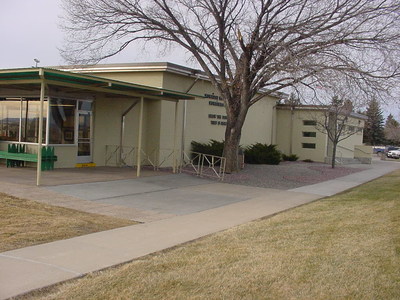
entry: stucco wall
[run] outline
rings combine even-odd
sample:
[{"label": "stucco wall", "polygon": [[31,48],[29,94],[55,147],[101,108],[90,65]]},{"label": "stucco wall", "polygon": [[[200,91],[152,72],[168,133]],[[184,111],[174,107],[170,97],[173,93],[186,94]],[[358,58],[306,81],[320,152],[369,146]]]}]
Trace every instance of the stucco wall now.
[{"label": "stucco wall", "polygon": [[70,145],[66,146],[55,146],[55,155],[57,155],[57,162],[55,162],[54,167],[57,168],[71,168],[75,167],[76,162],[77,158],[77,146],[73,145],[69,146]]},{"label": "stucco wall", "polygon": [[[319,162],[323,162],[325,158],[326,148],[326,135],[317,129],[312,125],[304,125],[303,121],[310,120],[321,117],[318,112],[311,113],[307,111],[295,110],[293,111],[285,109],[277,109],[277,143],[278,149],[282,151],[285,154],[296,154],[300,160],[309,159]],[[303,136],[303,132],[315,132],[315,137],[307,137]],[[315,144],[315,149],[305,148],[302,145],[306,143]]]},{"label": "stucco wall", "polygon": [[[303,121],[306,120],[321,122],[323,123],[324,117],[324,112],[316,110],[294,108],[293,115],[289,107],[279,107],[277,113],[277,141],[278,149],[286,154],[290,154],[290,150],[292,147],[292,153],[298,155],[301,160],[305,159],[309,159],[320,162],[326,161],[326,157],[332,156],[332,144],[320,126],[308,125],[304,125]],[[339,143],[337,149],[337,158],[354,158],[354,146],[362,144],[362,130],[358,130],[364,127],[364,121],[357,118],[350,117],[345,126],[353,126],[357,133],[348,137]],[[315,143],[316,149],[310,149],[302,147],[304,143]],[[305,137],[302,132],[315,132],[316,137]]]},{"label": "stucco wall", "polygon": [[163,83],[162,79],[163,75],[163,72],[100,72],[102,73],[94,72],[89,73],[84,74],[97,76],[107,78],[114,80],[122,81],[127,82],[144,85],[161,88]]},{"label": "stucco wall", "polygon": [[364,121],[359,119],[353,118],[349,118],[348,123],[347,121],[347,126],[354,126],[357,132],[352,135],[345,134],[344,137],[349,136],[343,140],[344,141],[339,142],[337,149],[338,153],[338,157],[340,156],[344,158],[354,158],[354,151],[355,151],[354,147],[357,145],[362,145],[363,139],[363,133],[361,129],[364,127]]},{"label": "stucco wall", "polygon": [[[197,80],[193,77],[184,76],[172,73],[165,73],[163,80],[163,88],[185,92],[191,87],[189,93],[202,96],[209,95],[207,99],[198,98],[193,101],[187,101],[187,123],[185,139],[185,149],[189,150],[191,141],[203,142],[207,142],[211,139],[220,141],[224,140],[225,132],[226,112],[223,106],[218,105],[218,103],[222,104],[223,102],[217,98],[217,92],[210,82],[201,79]],[[273,143],[274,129],[274,108],[277,99],[272,97],[265,97],[252,106],[249,110],[242,132],[241,145],[246,146],[257,142],[269,144]],[[183,102],[179,109],[180,114],[183,110]],[[196,81],[193,87],[192,84]]]},{"label": "stucco wall", "polygon": [[[225,133],[226,112],[224,107],[215,105],[215,102],[221,103],[223,102],[215,98],[217,94],[210,82],[202,79],[196,79],[196,75],[190,76],[168,72],[150,71],[148,72],[118,72],[88,73],[94,75],[112,79],[130,82],[172,90],[189,93],[202,96],[211,95],[208,99],[198,97],[194,100],[187,101],[187,112],[185,138],[185,150],[189,150],[191,141],[207,142],[211,139],[223,141]],[[180,101],[178,108],[177,127],[175,132],[175,102],[161,101],[146,100],[144,137],[145,141],[144,146],[149,153],[157,148],[166,149],[172,149],[174,145],[174,133],[179,137],[175,140],[177,149],[181,148],[184,102]],[[274,121],[274,108],[277,98],[266,97],[250,108],[243,128],[241,144],[245,146],[258,142],[270,144],[274,142]],[[116,139],[119,135],[119,118],[123,110],[117,102],[110,104],[113,112],[107,113],[107,100],[99,99],[95,113],[94,160],[98,165],[102,165],[102,158],[105,154],[105,142],[107,134],[112,136],[106,144],[119,144]],[[127,129],[126,140],[137,140],[137,127],[129,134]],[[135,119],[139,116],[135,106],[135,112],[130,112],[127,118],[127,125],[131,117]],[[113,101],[108,98],[108,102]]]},{"label": "stucco wall", "polygon": [[277,109],[276,112],[276,140],[277,148],[283,153],[289,155],[290,153],[290,147],[291,143],[290,139],[291,135],[291,120],[291,113],[289,110],[285,110]]},{"label": "stucco wall", "polygon": [[274,107],[276,104],[276,99],[269,97],[265,97],[250,107],[246,120],[243,127],[241,143],[244,145],[250,145],[257,142],[268,144],[272,144],[275,142],[273,138],[275,129],[275,119],[276,119]]},{"label": "stucco wall", "polygon": [[[96,99],[94,108],[93,133],[93,161],[96,165],[101,166],[105,165],[106,151],[106,145],[120,145],[121,121],[122,115],[136,99],[112,99],[103,97]],[[124,146],[131,147],[137,147],[139,123],[140,102],[138,102],[134,108],[126,115],[125,124],[125,134],[123,140]],[[158,109],[146,102],[144,103],[143,124],[143,131],[142,144],[144,149],[148,148],[146,142],[151,139],[154,139],[153,131],[148,130],[149,125],[148,122],[148,110],[156,111]]]}]

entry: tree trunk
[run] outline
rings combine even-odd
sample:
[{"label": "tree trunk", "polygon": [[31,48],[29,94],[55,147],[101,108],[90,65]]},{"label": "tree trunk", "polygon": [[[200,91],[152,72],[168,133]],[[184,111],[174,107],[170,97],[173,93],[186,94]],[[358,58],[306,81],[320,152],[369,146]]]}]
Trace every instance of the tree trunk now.
[{"label": "tree trunk", "polygon": [[239,122],[238,120],[234,123],[228,121],[225,133],[225,141],[224,146],[223,155],[226,159],[226,165],[225,172],[228,173],[236,172],[240,170],[240,164],[238,156],[239,152],[240,141],[241,135],[241,130],[244,122]]},{"label": "tree trunk", "polygon": [[333,142],[332,155],[331,167],[334,168],[335,168],[336,160],[336,154],[337,142]]}]

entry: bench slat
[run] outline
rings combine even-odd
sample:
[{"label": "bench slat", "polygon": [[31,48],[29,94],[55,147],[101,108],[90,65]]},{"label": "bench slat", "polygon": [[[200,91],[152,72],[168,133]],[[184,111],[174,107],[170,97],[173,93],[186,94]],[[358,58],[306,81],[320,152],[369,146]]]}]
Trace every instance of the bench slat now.
[{"label": "bench slat", "polygon": [[[23,161],[36,162],[37,162],[37,154],[25,153],[11,153],[3,151],[0,151],[0,159],[6,159]],[[42,156],[42,160],[50,160],[55,161],[57,160],[57,156]]]}]

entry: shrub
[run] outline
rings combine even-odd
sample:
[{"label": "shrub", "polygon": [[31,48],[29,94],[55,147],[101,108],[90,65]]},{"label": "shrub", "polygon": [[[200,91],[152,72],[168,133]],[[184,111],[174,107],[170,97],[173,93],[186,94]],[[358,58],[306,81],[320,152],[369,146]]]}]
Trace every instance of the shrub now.
[{"label": "shrub", "polygon": [[206,143],[201,143],[193,141],[191,143],[191,147],[193,152],[196,152],[211,155],[218,156],[222,156],[224,144],[223,140],[222,142],[221,142],[214,140],[210,140],[210,142]]},{"label": "shrub", "polygon": [[300,158],[297,155],[293,154],[290,155],[282,154],[282,159],[285,161],[296,161]]},{"label": "shrub", "polygon": [[280,163],[281,159],[281,153],[276,149],[276,145],[270,145],[258,143],[257,143],[250,146],[245,149],[245,162],[251,164],[272,164],[276,165]]},{"label": "shrub", "polygon": [[304,159],[303,162],[313,163],[314,161],[310,159]]}]

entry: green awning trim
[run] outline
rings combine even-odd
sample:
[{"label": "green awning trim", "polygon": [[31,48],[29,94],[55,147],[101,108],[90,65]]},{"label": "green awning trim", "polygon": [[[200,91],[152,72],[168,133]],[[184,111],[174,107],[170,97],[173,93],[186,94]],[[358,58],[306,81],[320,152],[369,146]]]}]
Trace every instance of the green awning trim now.
[{"label": "green awning trim", "polygon": [[90,75],[86,75],[52,69],[42,68],[34,68],[30,69],[20,69],[0,70],[0,84],[14,85],[18,85],[22,80],[24,84],[30,84],[29,80],[33,84],[37,84],[37,81],[43,79],[50,82],[55,85],[58,83],[63,86],[70,84],[75,86],[79,86],[83,89],[87,88],[92,90],[97,88],[103,92],[122,94],[125,92],[128,94],[134,93],[145,97],[172,100],[192,100],[197,97],[202,98],[202,96],[198,95],[184,93],[170,90],[157,88],[125,82],[107,79]]}]

